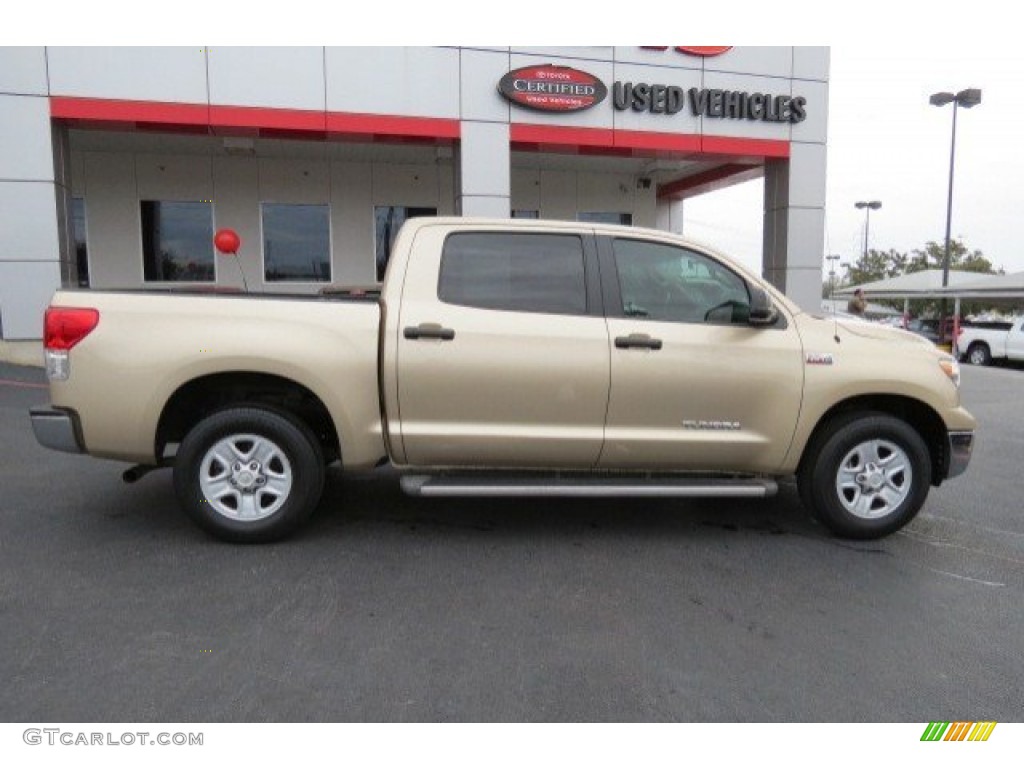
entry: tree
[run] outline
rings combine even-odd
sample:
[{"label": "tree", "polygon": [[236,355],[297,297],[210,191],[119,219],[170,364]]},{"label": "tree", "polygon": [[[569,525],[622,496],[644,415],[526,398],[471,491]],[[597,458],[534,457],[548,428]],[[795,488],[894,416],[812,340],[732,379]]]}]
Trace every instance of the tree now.
[{"label": "tree", "polygon": [[[942,269],[945,251],[943,243],[929,240],[923,248],[914,249],[910,254],[897,252],[894,248],[884,251],[872,249],[866,254],[862,254],[850,267],[843,284],[858,285],[930,269]],[[970,251],[961,239],[952,239],[950,245],[950,269],[995,275],[997,271],[990,260],[978,249]]]},{"label": "tree", "polygon": [[[980,250],[969,251],[961,239],[950,239],[950,270],[975,272],[985,274],[996,274],[993,264],[985,257]],[[906,272],[917,272],[929,269],[943,269],[945,250],[944,242],[928,241],[923,249],[915,249],[906,268]],[[1003,270],[998,270],[1001,275]]]},{"label": "tree", "polygon": [[866,254],[862,254],[849,268],[847,279],[848,284],[857,285],[898,276],[908,271],[909,256],[892,249],[885,251],[870,249]]},{"label": "tree", "polygon": [[[861,255],[850,267],[843,285],[858,285],[930,269],[942,269],[945,251],[944,243],[929,240],[923,248],[916,249],[907,254],[891,249],[887,251],[871,250],[865,255]],[[961,239],[952,239],[950,243],[950,269],[985,274],[994,274],[998,272],[980,250],[970,251]],[[911,305],[914,315],[943,313],[941,302],[933,300],[915,300]],[[981,310],[979,305],[963,303],[964,313]],[[902,301],[883,302],[898,308],[902,308]]]}]

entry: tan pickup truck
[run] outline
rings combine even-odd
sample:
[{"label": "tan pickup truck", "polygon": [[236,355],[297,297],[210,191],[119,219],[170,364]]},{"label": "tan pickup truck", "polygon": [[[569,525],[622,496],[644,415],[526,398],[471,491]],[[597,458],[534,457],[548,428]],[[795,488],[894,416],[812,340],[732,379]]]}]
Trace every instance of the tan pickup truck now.
[{"label": "tan pickup truck", "polygon": [[803,502],[836,535],[872,539],[898,530],[920,510],[930,487],[965,471],[976,422],[960,404],[958,363],[917,336],[898,330],[807,315],[769,285],[719,253],[659,231],[576,223],[439,218],[412,220],[399,233],[380,297],[329,292],[313,297],[195,293],[59,291],[46,315],[45,342],[52,406],[31,413],[37,439],[47,447],[136,463],[125,478],[170,465],[181,506],[208,532],[232,541],[267,541],[292,533],[318,505],[328,464],[363,470],[389,461],[405,471],[400,483],[408,493],[425,496],[770,496],[780,479],[796,475]]}]

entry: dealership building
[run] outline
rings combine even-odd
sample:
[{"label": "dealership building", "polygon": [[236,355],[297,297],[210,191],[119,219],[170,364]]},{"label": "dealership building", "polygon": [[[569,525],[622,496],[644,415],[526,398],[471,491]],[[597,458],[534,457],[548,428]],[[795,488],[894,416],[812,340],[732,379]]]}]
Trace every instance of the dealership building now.
[{"label": "dealership building", "polygon": [[[372,286],[381,280],[395,233],[406,218],[433,214],[613,222],[683,232],[687,199],[751,178],[763,178],[763,275],[803,307],[819,307],[823,250],[829,53],[824,47],[663,47],[361,48],[197,47],[0,47],[0,357],[38,350],[43,310],[57,287],[119,288],[217,287],[255,291],[315,293],[336,285]],[[237,262],[216,258],[211,237],[218,228],[233,228],[243,240]]]}]

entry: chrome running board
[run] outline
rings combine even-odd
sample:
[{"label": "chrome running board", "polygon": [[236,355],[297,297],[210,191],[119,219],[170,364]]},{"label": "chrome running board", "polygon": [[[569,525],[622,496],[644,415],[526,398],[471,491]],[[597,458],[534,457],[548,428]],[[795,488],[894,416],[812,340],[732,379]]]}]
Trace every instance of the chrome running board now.
[{"label": "chrome running board", "polygon": [[431,497],[603,497],[762,498],[774,496],[779,489],[775,480],[759,478],[670,478],[576,477],[500,476],[460,475],[404,475],[400,481],[402,490],[410,496]]}]

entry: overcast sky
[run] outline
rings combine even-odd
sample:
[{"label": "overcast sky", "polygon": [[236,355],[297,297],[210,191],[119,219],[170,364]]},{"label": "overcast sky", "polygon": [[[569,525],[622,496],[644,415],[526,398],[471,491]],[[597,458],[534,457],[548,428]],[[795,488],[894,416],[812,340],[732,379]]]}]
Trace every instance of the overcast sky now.
[{"label": "overcast sky", "polygon": [[[1024,216],[1024,153],[1018,145],[1024,126],[1024,55],[1019,48],[994,45],[943,46],[930,43],[892,45],[836,45],[831,48],[826,235],[825,253],[839,253],[844,261],[853,261],[862,250],[864,211],[853,208],[857,200],[881,200],[883,208],[871,214],[870,247],[906,251],[923,246],[927,240],[944,241],[952,104],[940,109],[928,104],[930,93],[974,87],[983,89],[981,105],[958,113],[952,233],[1008,272],[1024,271],[1024,249],[1019,226]],[[719,246],[760,270],[762,182],[757,180],[686,203],[686,234]]]}]

